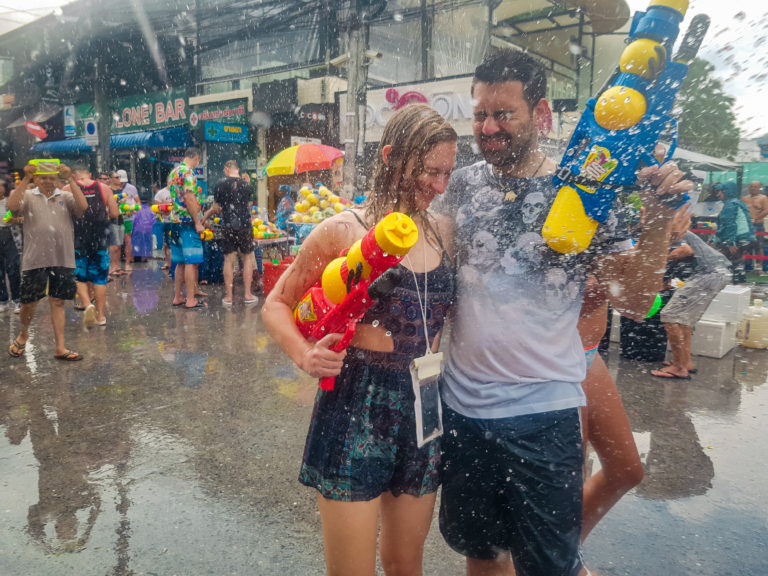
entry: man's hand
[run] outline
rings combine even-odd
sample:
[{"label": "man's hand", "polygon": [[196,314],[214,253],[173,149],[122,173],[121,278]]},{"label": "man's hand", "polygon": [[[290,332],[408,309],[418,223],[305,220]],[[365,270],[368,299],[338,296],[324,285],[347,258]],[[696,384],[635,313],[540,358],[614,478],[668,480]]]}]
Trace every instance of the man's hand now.
[{"label": "man's hand", "polygon": [[59,177],[64,180],[69,180],[69,179],[71,175],[71,170],[68,166],[64,164],[60,164],[59,169]]},{"label": "man's hand", "polygon": [[34,164],[28,164],[23,169],[24,173],[24,177],[28,180],[32,180],[35,174],[36,174],[37,168]]},{"label": "man's hand", "polygon": [[640,170],[638,174],[638,183],[641,187],[640,195],[644,205],[655,210],[664,209],[670,216],[676,211],[674,199],[693,189],[693,183],[689,180],[683,180],[684,173],[680,170],[675,162],[668,162],[660,166],[648,166]]}]

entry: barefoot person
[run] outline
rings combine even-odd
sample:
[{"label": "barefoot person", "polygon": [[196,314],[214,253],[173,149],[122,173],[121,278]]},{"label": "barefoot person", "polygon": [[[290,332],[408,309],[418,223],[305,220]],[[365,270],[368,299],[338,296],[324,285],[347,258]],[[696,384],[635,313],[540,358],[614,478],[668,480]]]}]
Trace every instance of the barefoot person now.
[{"label": "barefoot person", "polygon": [[[13,215],[24,219],[24,243],[20,292],[21,308],[20,315],[21,329],[9,348],[9,354],[14,357],[22,357],[29,337],[29,328],[39,301],[48,295],[55,342],[54,358],[70,361],[82,360],[81,355],[66,348],[64,335],[66,319],[64,305],[66,300],[72,300],[77,292],[74,275],[75,263],[73,218],[80,218],[88,207],[88,203],[70,169],[62,164],[42,161],[37,164],[28,164],[24,169],[24,177],[9,197],[7,204]],[[69,183],[70,192],[63,191],[57,187],[59,180]]]},{"label": "barefoot person", "polygon": [[[393,114],[385,128],[377,154],[377,165],[368,204],[363,208],[343,212],[323,222],[306,238],[296,259],[267,297],[262,314],[270,334],[299,367],[316,377],[337,376],[333,391],[318,390],[299,479],[302,484],[315,488],[323,527],[327,573],[339,576],[373,576],[376,569],[377,533],[381,521],[380,548],[381,563],[387,575],[422,574],[423,543],[429,531],[438,483],[439,439],[433,440],[418,448],[415,425],[414,395],[408,367],[412,358],[423,355],[427,346],[436,348],[443,319],[453,293],[453,266],[443,247],[444,228],[427,210],[434,198],[443,192],[454,165],[458,136],[448,123],[429,106],[411,103]],[[403,283],[389,295],[384,297],[364,316],[346,353],[331,350],[341,335],[329,335],[318,341],[307,341],[294,325],[292,310],[303,295],[320,277],[326,265],[392,210],[406,213],[415,220],[420,238],[403,262]]]}]

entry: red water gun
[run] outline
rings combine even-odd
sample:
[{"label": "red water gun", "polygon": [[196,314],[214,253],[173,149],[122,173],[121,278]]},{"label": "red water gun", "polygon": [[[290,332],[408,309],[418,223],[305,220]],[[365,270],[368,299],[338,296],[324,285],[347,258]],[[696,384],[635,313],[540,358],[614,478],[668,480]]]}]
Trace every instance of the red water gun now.
[{"label": "red water gun", "polygon": [[[340,333],[344,336],[332,350],[340,351],[346,348],[354,335],[357,323],[376,300],[388,292],[400,282],[397,275],[383,274],[392,267],[397,265],[418,240],[418,230],[412,219],[403,213],[391,212],[361,239],[354,243],[342,256],[331,261],[324,270],[320,281],[310,288],[294,310],[294,319],[303,336],[319,340],[330,333]],[[333,390],[335,376],[320,379],[320,387],[325,390]]]}]

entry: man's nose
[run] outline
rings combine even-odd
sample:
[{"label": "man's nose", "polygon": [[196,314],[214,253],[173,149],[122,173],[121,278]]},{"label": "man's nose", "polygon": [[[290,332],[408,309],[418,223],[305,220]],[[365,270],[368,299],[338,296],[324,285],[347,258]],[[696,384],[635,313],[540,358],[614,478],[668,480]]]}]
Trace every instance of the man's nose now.
[{"label": "man's nose", "polygon": [[496,133],[500,130],[499,124],[493,115],[489,115],[483,120],[482,131],[483,135],[492,135]]},{"label": "man's nose", "polygon": [[432,190],[438,194],[442,194],[444,193],[450,178],[450,174],[440,174],[434,178],[431,184]]}]

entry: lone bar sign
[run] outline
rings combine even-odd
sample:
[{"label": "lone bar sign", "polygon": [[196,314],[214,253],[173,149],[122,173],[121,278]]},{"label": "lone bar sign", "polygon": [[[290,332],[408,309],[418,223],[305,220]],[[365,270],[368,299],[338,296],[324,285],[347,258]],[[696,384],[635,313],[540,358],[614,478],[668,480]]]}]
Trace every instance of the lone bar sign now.
[{"label": "lone bar sign", "polygon": [[134,132],[159,129],[186,124],[188,123],[187,112],[188,106],[185,90],[172,90],[165,92],[161,92],[119,99],[112,104],[112,133]]}]

